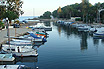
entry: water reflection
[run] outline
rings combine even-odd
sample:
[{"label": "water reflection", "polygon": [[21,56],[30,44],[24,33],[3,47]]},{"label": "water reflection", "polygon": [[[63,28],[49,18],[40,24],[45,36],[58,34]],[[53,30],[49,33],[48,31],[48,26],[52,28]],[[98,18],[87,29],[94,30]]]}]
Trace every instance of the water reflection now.
[{"label": "water reflection", "polygon": [[51,22],[47,21],[43,23],[45,24],[43,25],[50,27],[51,26]]},{"label": "water reflection", "polygon": [[81,50],[87,50],[88,48],[87,37],[88,39],[88,33],[86,32],[80,32],[76,29],[71,27],[72,26],[66,26],[54,23],[53,25],[58,27],[57,28],[58,32],[60,37],[62,32],[63,33],[64,33],[68,40],[69,36],[70,38],[72,34],[73,35],[76,37],[80,37],[81,41],[80,39],[80,46]]},{"label": "water reflection", "polygon": [[61,36],[61,26],[58,26],[57,31],[58,29],[59,36]]},{"label": "water reflection", "polygon": [[87,38],[87,34],[88,33],[84,32],[79,33],[81,34],[80,46],[81,50],[85,50],[88,49]]},{"label": "water reflection", "polygon": [[104,44],[104,39],[101,40],[102,44]]},{"label": "water reflection", "polygon": [[98,46],[99,44],[99,39],[93,39],[93,42],[94,46]]}]

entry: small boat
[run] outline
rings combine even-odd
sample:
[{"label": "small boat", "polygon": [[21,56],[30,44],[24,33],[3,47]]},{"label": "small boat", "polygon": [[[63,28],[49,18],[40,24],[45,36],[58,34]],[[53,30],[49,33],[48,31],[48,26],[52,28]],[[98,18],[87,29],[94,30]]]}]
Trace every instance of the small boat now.
[{"label": "small boat", "polygon": [[25,56],[23,57],[32,56],[38,56],[37,50],[36,49],[32,49],[32,46],[22,46],[8,45],[2,45],[2,49],[4,53],[11,53],[15,56],[20,56],[18,57]]},{"label": "small boat", "polygon": [[104,37],[104,27],[97,29],[96,32],[93,33],[93,36],[96,37]]},{"label": "small boat", "polygon": [[63,25],[64,23],[64,21],[60,20],[58,21],[57,22],[57,23]]},{"label": "small boat", "polygon": [[[25,45],[29,46],[32,45],[32,42],[26,42],[14,41],[10,41],[10,45],[14,45],[23,46],[27,46]],[[8,40],[7,43],[8,44],[9,44]]]},{"label": "small boat", "polygon": [[0,54],[0,61],[14,61],[16,59],[11,55],[13,54]]},{"label": "small boat", "polygon": [[93,33],[93,36],[96,37],[104,37],[104,31],[100,31]]},{"label": "small boat", "polygon": [[39,41],[42,42],[40,41],[46,42],[47,41],[44,37],[35,35],[36,34],[30,33],[30,37],[31,36],[35,39],[32,41],[36,41],[34,42]]},{"label": "small boat", "polygon": [[75,22],[64,22],[64,25],[67,26],[68,26],[74,23]]},{"label": "small boat", "polygon": [[41,32],[36,32],[36,35],[42,36],[46,37],[47,35],[45,33]]},{"label": "small boat", "polygon": [[16,39],[12,39],[12,41],[17,42],[21,42],[25,43],[23,42],[27,43],[31,43],[31,41],[27,40],[22,40]]},{"label": "small boat", "polygon": [[33,29],[44,29],[46,31],[52,31],[52,27],[47,27],[42,26],[38,27],[31,28]]},{"label": "small boat", "polygon": [[24,65],[0,65],[0,69],[31,69],[31,68]]},{"label": "small boat", "polygon": [[78,27],[78,31],[89,31],[89,30],[91,27],[87,25],[86,26],[82,26]]},{"label": "small boat", "polygon": [[71,25],[72,28],[77,28],[78,24],[79,23],[74,23],[72,24]]}]

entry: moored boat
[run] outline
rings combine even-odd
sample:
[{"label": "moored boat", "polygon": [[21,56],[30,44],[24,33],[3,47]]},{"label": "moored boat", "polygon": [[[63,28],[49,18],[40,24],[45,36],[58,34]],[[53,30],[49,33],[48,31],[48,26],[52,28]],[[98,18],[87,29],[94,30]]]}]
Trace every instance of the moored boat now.
[{"label": "moored boat", "polygon": [[0,65],[0,69],[29,69],[31,68],[24,65]]},{"label": "moored boat", "polygon": [[11,55],[13,54],[0,54],[0,61],[14,61],[16,59]]},{"label": "moored boat", "polygon": [[36,49],[32,49],[32,47],[30,46],[20,46],[8,45],[2,45],[2,48],[3,52],[7,53],[11,53],[16,56],[25,56],[23,57],[30,56],[38,56],[37,50]]}]

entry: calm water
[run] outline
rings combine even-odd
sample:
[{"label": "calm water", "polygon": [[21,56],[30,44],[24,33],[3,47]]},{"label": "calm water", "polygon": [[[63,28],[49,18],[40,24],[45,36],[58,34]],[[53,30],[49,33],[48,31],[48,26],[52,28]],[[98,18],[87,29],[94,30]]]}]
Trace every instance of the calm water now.
[{"label": "calm water", "polygon": [[24,64],[35,69],[36,65],[37,67],[38,65],[39,69],[104,69],[104,40],[102,39],[93,39],[93,37],[88,34],[90,33],[84,32],[78,32],[77,29],[73,29],[69,27],[61,26],[54,23],[51,23],[51,25],[49,22],[45,23],[45,25],[50,26],[52,26],[53,30],[48,32],[49,34],[49,38],[48,38],[46,43],[45,44],[40,46],[38,49],[39,56],[37,57],[33,57],[25,58],[22,60],[18,62],[15,63],[17,64]]}]

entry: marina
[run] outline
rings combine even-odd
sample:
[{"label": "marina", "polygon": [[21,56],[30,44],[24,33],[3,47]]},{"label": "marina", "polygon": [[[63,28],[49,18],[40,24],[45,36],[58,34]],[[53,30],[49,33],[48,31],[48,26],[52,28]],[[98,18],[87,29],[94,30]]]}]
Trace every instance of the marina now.
[{"label": "marina", "polygon": [[[67,69],[71,68],[72,69],[78,68],[85,69],[90,69],[95,68],[95,65],[99,67],[99,66],[103,69],[103,66],[100,64],[103,64],[103,59],[102,61],[103,56],[103,52],[104,46],[103,48],[104,40],[104,39],[100,37],[96,39],[96,38],[93,37],[93,35],[91,35],[89,31],[79,31],[77,27],[75,29],[75,25],[73,28],[73,25],[66,26],[66,25],[59,24],[55,22],[45,22],[41,24],[48,25],[46,24],[50,25],[47,27],[52,27],[52,31],[47,31],[49,37],[47,38],[47,42],[35,42],[34,41],[33,46],[29,45],[25,46],[19,45],[21,46],[16,45],[19,47],[26,47],[26,49],[24,51],[28,48],[29,48],[28,50],[33,48],[33,49],[37,50],[38,56],[32,57],[34,56],[25,57],[25,55],[21,57],[21,54],[19,58],[17,54],[15,61],[7,63],[9,62],[6,62],[6,64],[3,60],[0,64],[4,64],[3,63],[8,65],[10,64],[15,65],[13,64],[20,65],[25,65],[34,69],[37,67],[39,67],[41,69],[51,69],[49,68],[56,69],[63,69],[63,68]],[[30,35],[24,35],[24,36],[20,36],[18,38],[16,37],[11,37],[13,38],[12,41],[21,42],[31,42],[30,40],[24,39],[22,38],[26,37],[24,38],[30,37]],[[3,44],[2,45],[4,48],[5,51],[7,45],[8,48],[9,46],[9,45]],[[10,46],[13,46],[16,48],[15,44],[11,44]],[[44,34],[42,32],[38,34]],[[31,32],[27,31],[30,33],[34,33],[30,31]],[[25,54],[28,55],[28,54],[29,53]],[[28,30],[30,30],[29,28]],[[12,48],[14,47],[10,47]],[[17,51],[18,53],[18,50]],[[96,62],[98,63],[95,63]]]},{"label": "marina", "polygon": [[104,18],[104,2],[99,0],[93,0],[95,1],[87,0],[79,0],[75,1],[63,0],[60,1],[56,0],[47,1],[39,0],[0,0],[0,69],[104,69]]}]

